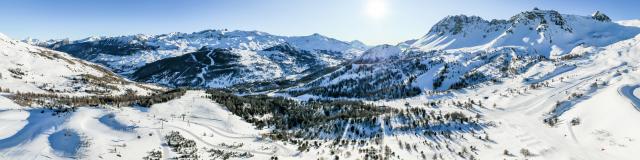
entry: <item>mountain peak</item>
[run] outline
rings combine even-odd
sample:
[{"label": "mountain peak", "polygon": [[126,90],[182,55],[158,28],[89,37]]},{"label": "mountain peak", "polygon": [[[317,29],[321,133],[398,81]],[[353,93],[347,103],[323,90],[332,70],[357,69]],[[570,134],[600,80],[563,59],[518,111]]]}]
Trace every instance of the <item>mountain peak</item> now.
[{"label": "mountain peak", "polygon": [[493,20],[489,22],[479,17],[462,15],[452,16],[448,16],[433,26],[429,33],[410,45],[410,48],[426,51],[433,50],[446,50],[453,49],[469,51],[470,50],[489,50],[509,46],[509,47],[518,46],[527,48],[531,51],[542,56],[549,57],[559,56],[568,53],[574,47],[580,45],[590,45],[601,46],[606,45],[621,39],[626,39],[635,36],[638,32],[637,28],[625,27],[611,22],[610,18],[601,12],[597,12],[590,16],[580,16],[576,15],[562,14],[554,10],[543,10],[535,8],[535,9],[518,13],[507,20]]},{"label": "mountain peak", "polygon": [[365,50],[369,47],[367,45],[362,42],[358,40],[352,40],[354,41],[350,41],[349,44],[354,48],[363,49],[361,50]]},{"label": "mountain peak", "polygon": [[611,22],[611,20],[608,16],[603,13],[599,11],[596,11],[596,12],[592,14],[592,18],[599,21],[606,22]]},{"label": "mountain peak", "polygon": [[[430,34],[436,34],[441,36],[447,34],[455,35],[464,34],[469,30],[476,30],[480,28],[484,28],[488,31],[509,27],[509,23],[511,26],[522,25],[532,25],[534,28],[538,26],[546,27],[550,24],[559,26],[566,31],[571,32],[572,28],[565,24],[567,24],[566,18],[561,14],[554,10],[543,10],[536,8],[532,9],[534,10],[522,12],[513,16],[508,20],[495,20],[488,21],[480,17],[476,16],[458,15],[448,16],[437,22],[429,31]],[[596,17],[596,13],[593,18],[603,21],[610,21],[610,19],[605,15],[598,12]]]},{"label": "mountain peak", "polygon": [[334,39],[327,36],[317,33],[314,33],[308,36],[300,36],[303,37],[316,39],[325,40]]},{"label": "mountain peak", "polygon": [[538,20],[545,22],[548,21],[558,22],[556,24],[560,25],[566,23],[566,22],[562,14],[554,10],[546,10],[534,9],[534,10],[522,12],[512,17],[511,17],[510,21],[513,23],[517,23],[528,22]]},{"label": "mountain peak", "polygon": [[314,33],[311,35],[309,36],[322,37],[327,37],[318,33]]},{"label": "mountain peak", "polygon": [[459,15],[455,15],[453,16],[448,16],[444,18],[438,22],[430,29],[429,33],[436,33],[441,35],[446,33],[450,33],[453,35],[455,35],[463,32],[463,28],[468,25],[473,24],[483,23],[487,23],[489,22],[480,17],[476,16]]},{"label": "mountain peak", "polygon": [[91,42],[100,40],[106,37],[92,36],[91,36],[83,39],[77,40],[79,42]]},{"label": "mountain peak", "polygon": [[356,44],[367,45],[365,44],[361,41],[357,40],[353,40],[348,43],[352,44]]}]

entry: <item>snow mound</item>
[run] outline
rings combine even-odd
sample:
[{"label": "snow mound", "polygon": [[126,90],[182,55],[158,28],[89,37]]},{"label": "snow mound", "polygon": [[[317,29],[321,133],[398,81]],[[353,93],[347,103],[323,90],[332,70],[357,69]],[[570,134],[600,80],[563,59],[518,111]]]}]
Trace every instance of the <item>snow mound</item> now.
[{"label": "snow mound", "polygon": [[81,146],[81,139],[80,135],[76,132],[72,130],[68,129],[64,129],[62,130],[54,133],[50,135],[49,135],[48,139],[51,147],[54,151],[64,157],[71,157],[76,156]]}]

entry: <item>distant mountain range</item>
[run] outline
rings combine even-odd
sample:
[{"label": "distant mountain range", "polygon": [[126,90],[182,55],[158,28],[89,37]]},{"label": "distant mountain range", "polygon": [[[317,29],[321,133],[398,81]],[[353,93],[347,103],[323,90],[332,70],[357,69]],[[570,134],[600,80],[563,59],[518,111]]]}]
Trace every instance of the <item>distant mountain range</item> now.
[{"label": "distant mountain range", "polygon": [[29,40],[25,42],[64,52],[86,60],[101,64],[116,72],[136,80],[164,84],[170,86],[218,87],[226,87],[234,84],[278,79],[293,78],[304,75],[324,67],[333,66],[358,56],[369,47],[358,41],[346,42],[316,34],[308,36],[298,36],[292,37],[271,35],[263,32],[251,31],[206,30],[192,33],[174,33],[158,35],[137,35],[114,37],[91,37],[77,41],[61,40],[51,40],[47,41]]},{"label": "distant mountain range", "polygon": [[251,91],[277,90],[295,95],[309,94],[318,96],[364,98],[374,99],[408,97],[420,94],[464,88],[486,82],[498,83],[503,78],[513,77],[523,73],[540,62],[561,60],[582,54],[585,48],[605,46],[623,40],[631,38],[640,33],[640,29],[629,25],[634,23],[630,21],[625,25],[615,23],[605,14],[597,12],[590,16],[582,16],[561,14],[556,11],[536,9],[519,13],[507,20],[486,20],[480,17],[461,15],[445,17],[433,26],[425,36],[393,45],[384,45],[369,47],[358,41],[346,42],[316,34],[308,36],[279,36],[257,31],[242,31],[208,30],[191,33],[175,33],[156,35],[137,35],[114,37],[91,37],[77,41],[61,40],[51,40],[47,41],[29,40],[25,42],[68,53],[76,57],[101,64],[124,76],[137,81],[155,83],[173,87],[184,86],[206,88],[233,88]]}]

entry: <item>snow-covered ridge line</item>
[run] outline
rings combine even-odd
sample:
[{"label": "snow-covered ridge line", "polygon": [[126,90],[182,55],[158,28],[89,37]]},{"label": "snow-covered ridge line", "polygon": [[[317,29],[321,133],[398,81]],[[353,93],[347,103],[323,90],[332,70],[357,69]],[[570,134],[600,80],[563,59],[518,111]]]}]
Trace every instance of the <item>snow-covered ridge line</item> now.
[{"label": "snow-covered ridge line", "polygon": [[433,26],[426,35],[419,39],[414,43],[410,45],[410,49],[427,51],[432,50],[450,50],[473,51],[490,50],[502,47],[518,47],[525,48],[533,53],[550,58],[562,56],[570,52],[572,48],[582,45],[591,46],[605,46],[621,40],[632,38],[640,32],[640,28],[625,26],[612,22],[610,18],[601,12],[596,12],[590,16],[583,16],[563,14],[553,10],[541,10],[536,8],[534,10],[522,12],[514,16],[507,20],[493,20],[489,21],[477,16],[470,16],[462,15],[446,17]]},{"label": "snow-covered ridge line", "polygon": [[348,42],[335,39],[316,33],[306,36],[281,36],[259,31],[245,31],[239,30],[229,31],[225,29],[221,30],[212,29],[189,33],[175,32],[164,34],[142,34],[118,36],[93,36],[78,40],[71,41],[67,39],[59,40],[53,40],[43,41],[31,39],[23,40],[25,42],[44,45],[53,45],[56,43],[61,43],[74,44],[91,42],[94,43],[106,40],[130,44],[140,44],[152,46],[159,50],[175,50],[198,49],[202,47],[223,48],[231,48],[247,50],[261,50],[276,45],[287,42],[299,48],[306,50],[326,50],[344,52],[354,48],[356,50],[352,52],[362,51],[368,48],[364,43],[356,40]]}]

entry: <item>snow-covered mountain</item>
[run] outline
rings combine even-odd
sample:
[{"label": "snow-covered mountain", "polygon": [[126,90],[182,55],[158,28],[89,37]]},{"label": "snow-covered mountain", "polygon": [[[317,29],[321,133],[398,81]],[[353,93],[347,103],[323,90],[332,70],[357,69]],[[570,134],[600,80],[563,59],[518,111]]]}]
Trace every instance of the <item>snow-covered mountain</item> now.
[{"label": "snow-covered mountain", "polygon": [[[496,20],[488,21],[476,16],[449,16],[440,21],[431,28],[428,34],[417,40],[410,40],[394,46],[384,45],[372,48],[346,66],[305,85],[288,89],[291,94],[298,95],[310,94],[325,97],[344,97],[373,99],[411,97],[420,94],[436,94],[454,89],[462,89],[485,83],[493,84],[517,77],[536,67],[554,62],[557,71],[550,73],[541,73],[523,80],[529,85],[547,79],[556,72],[561,72],[575,67],[565,61],[594,53],[591,49],[605,46],[634,37],[640,32],[640,28],[621,25],[613,22],[600,11],[591,16],[582,16],[561,14],[556,11],[535,9],[520,13],[507,20]],[[565,62],[565,64],[555,63],[559,61]],[[408,48],[406,43],[413,43]]]},{"label": "snow-covered mountain", "polygon": [[13,40],[6,36],[0,34],[0,88],[11,92],[52,93],[74,96],[95,95],[114,95],[123,94],[130,90],[145,95],[152,92],[148,89],[154,87],[133,82],[122,78],[108,70],[98,65],[75,58],[65,53],[31,45],[19,41]]},{"label": "snow-covered mountain", "polygon": [[359,41],[347,42],[341,41],[318,34],[306,36],[279,36],[257,31],[204,30],[199,32],[189,33],[182,33],[178,32],[166,34],[154,35],[147,35],[143,34],[114,37],[89,37],[84,39],[73,41],[65,40],[40,42],[42,41],[32,40],[26,41],[39,45],[46,46],[55,50],[66,52],[80,58],[105,65],[118,73],[130,74],[140,67],[158,60],[178,56],[197,51],[203,47],[214,48],[224,48],[249,51],[257,51],[266,49],[280,44],[287,43],[302,50],[321,52],[331,54],[342,59],[348,59],[357,56],[363,52],[367,47]]},{"label": "snow-covered mountain", "polygon": [[537,54],[548,58],[552,58],[562,56],[570,52],[574,47],[582,45],[591,46],[603,46],[614,43],[621,40],[628,39],[634,36],[639,32],[638,28],[624,26],[611,22],[610,18],[601,12],[597,12],[590,16],[582,16],[561,14],[556,11],[534,9],[534,10],[523,12],[516,15],[507,20],[488,20],[475,16],[457,15],[459,16],[449,16],[443,19],[433,26],[426,35],[421,38],[411,45],[411,48],[418,49],[425,51],[432,50],[454,50],[471,51],[500,49],[501,47],[522,48],[528,52]]},{"label": "snow-covered mountain", "polygon": [[[235,84],[259,81],[294,78],[346,61],[363,53],[368,47],[359,41],[344,42],[318,34],[314,34],[307,36],[279,36],[257,31],[242,31],[206,30],[192,33],[174,33],[158,35],[137,35],[114,37],[92,37],[75,41],[62,40],[58,41],[50,41],[24,40],[33,44],[44,46],[60,51],[66,52],[80,58],[107,66],[117,73],[140,81],[164,84],[170,86],[215,87],[227,87]],[[203,53],[218,49],[227,51],[223,53],[212,55]],[[209,60],[210,55],[215,60]],[[205,67],[204,65],[217,67]]]}]

